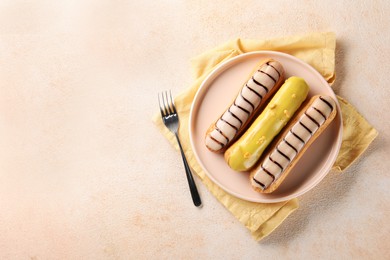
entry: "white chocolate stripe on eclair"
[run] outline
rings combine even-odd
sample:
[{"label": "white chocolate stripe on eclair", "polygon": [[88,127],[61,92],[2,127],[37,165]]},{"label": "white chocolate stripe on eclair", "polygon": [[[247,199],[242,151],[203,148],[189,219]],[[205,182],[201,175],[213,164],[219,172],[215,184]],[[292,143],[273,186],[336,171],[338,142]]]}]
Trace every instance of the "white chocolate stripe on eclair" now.
[{"label": "white chocolate stripe on eclair", "polygon": [[335,107],[335,104],[332,98],[328,96],[320,96],[313,101],[313,102],[305,112],[301,116],[299,119],[283,137],[273,150],[260,166],[253,176],[252,183],[253,185],[262,189],[262,190],[266,189],[275,181],[279,178],[287,167],[293,160],[303,147],[309,140],[312,136],[327,119]]},{"label": "white chocolate stripe on eclair", "polygon": [[240,92],[237,96],[233,103],[229,108],[218,120],[215,125],[215,129],[207,135],[205,141],[206,145],[210,150],[217,151],[225,147],[236,135],[244,124],[245,124],[252,114],[259,106],[262,100],[275,85],[281,76],[283,69],[281,64],[275,61],[268,61],[260,67],[244,85]]}]

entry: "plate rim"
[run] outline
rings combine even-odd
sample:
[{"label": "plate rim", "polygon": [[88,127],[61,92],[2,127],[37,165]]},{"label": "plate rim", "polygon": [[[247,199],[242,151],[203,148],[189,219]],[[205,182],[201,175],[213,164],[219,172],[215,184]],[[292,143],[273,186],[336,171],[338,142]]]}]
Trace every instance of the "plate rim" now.
[{"label": "plate rim", "polygon": [[[274,203],[286,201],[299,197],[312,189],[322,181],[332,169],[332,166],[336,160],[339,153],[342,141],[343,123],[341,109],[337,96],[331,86],[319,72],[308,63],[292,55],[283,52],[273,51],[253,51],[240,54],[224,61],[219,64],[209,72],[209,73],[203,80],[195,94],[190,108],[189,119],[189,136],[192,152],[199,165],[203,171],[215,184],[226,192],[236,197],[247,201],[261,203]],[[329,165],[331,165],[325,174],[324,174],[310,185],[301,191],[285,196],[278,198],[274,198],[264,199],[260,197],[257,199],[251,199],[236,192],[231,190],[227,187],[219,182],[212,174],[207,171],[203,163],[200,159],[197,152],[195,152],[194,135],[192,132],[194,120],[195,108],[198,102],[196,102],[204,92],[208,89],[204,86],[213,80],[230,67],[230,63],[232,67],[238,59],[245,59],[245,57],[253,55],[266,55],[283,56],[288,59],[291,59],[305,66],[308,70],[317,75],[320,80],[329,87],[335,98],[335,101],[339,118],[339,127],[337,135],[338,139],[335,146],[337,155],[333,158]],[[325,166],[326,168],[329,163],[324,165],[319,171],[322,171]]]}]

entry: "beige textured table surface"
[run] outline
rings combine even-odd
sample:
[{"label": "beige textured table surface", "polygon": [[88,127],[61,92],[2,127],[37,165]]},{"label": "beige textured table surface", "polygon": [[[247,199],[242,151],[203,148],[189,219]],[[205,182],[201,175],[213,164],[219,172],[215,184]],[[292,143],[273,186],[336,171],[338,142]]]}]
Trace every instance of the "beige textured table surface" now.
[{"label": "beige textured table surface", "polygon": [[[389,113],[390,5],[387,1],[307,1],[158,1],[0,1],[0,259],[118,259],[141,258],[190,259],[272,259],[283,258],[313,259],[390,258],[389,244],[390,228],[388,222],[390,215]],[[342,175],[331,173],[314,189],[300,198],[300,207],[271,235],[259,243],[254,241],[247,230],[197,181],[204,205],[200,210],[192,205],[180,157],[152,124],[151,117],[157,110],[157,92],[167,89],[177,93],[191,84],[190,58],[228,40],[236,38],[266,38],[306,33],[316,31],[333,31],[337,34],[336,72],[338,77],[334,86],[336,93],[348,99],[379,132],[379,136],[361,158]]]}]

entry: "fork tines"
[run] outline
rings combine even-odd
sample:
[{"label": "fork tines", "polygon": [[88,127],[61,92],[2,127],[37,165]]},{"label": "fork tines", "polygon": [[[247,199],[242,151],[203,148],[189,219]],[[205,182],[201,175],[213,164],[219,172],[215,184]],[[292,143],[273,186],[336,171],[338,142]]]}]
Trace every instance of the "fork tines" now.
[{"label": "fork tines", "polygon": [[168,91],[164,91],[164,92],[158,94],[158,98],[161,114],[163,117],[168,116],[172,114],[176,114],[177,113],[175,107],[174,102],[171,91],[169,89],[169,94],[168,96]]}]

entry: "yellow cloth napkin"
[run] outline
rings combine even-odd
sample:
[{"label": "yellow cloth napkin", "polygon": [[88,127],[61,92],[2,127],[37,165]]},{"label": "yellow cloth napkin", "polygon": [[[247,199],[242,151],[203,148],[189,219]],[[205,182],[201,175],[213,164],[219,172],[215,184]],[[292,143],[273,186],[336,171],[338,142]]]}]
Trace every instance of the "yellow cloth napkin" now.
[{"label": "yellow cloth napkin", "polygon": [[[269,204],[248,202],[237,198],[227,193],[209,179],[197,162],[190,147],[188,121],[190,109],[194,96],[203,80],[218,64],[228,59],[243,53],[262,50],[270,50],[284,52],[295,56],[309,64],[319,71],[331,85],[335,78],[335,55],[336,39],[334,33],[329,32],[264,40],[247,40],[237,39],[226,43],[202,54],[192,60],[192,66],[194,71],[195,81],[191,86],[176,97],[175,101],[180,119],[180,130],[179,134],[190,166],[210,191],[236,218],[248,228],[255,240],[260,240],[268,235],[286,219],[288,215],[298,208],[298,200],[294,199],[286,202]],[[342,112],[344,129],[343,136],[343,141],[339,155],[333,168],[339,171],[346,169],[364,151],[377,135],[377,131],[345,100],[339,97]],[[158,113],[153,117],[153,121],[175,148],[179,149],[175,138],[162,123],[161,117]]]}]

